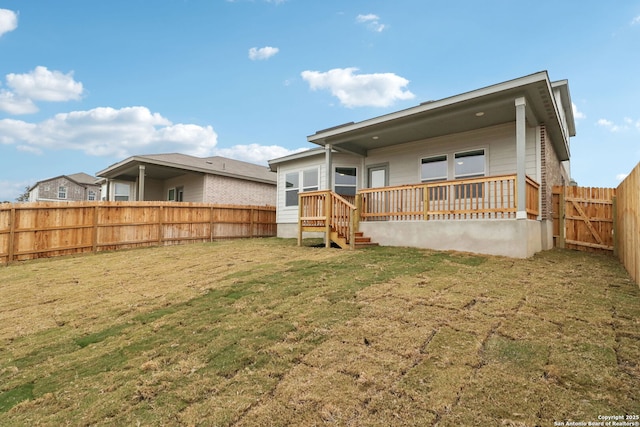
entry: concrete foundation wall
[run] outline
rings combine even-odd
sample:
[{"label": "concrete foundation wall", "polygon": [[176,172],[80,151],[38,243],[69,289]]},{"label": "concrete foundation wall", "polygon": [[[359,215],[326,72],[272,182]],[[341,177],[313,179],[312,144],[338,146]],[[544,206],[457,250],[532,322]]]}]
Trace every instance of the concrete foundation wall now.
[{"label": "concrete foundation wall", "polygon": [[527,258],[542,250],[542,226],[539,221],[523,220],[466,220],[462,221],[428,221],[384,222],[360,222],[360,230],[373,241],[385,246],[397,246],[414,247],[438,250],[452,250],[520,258]]}]

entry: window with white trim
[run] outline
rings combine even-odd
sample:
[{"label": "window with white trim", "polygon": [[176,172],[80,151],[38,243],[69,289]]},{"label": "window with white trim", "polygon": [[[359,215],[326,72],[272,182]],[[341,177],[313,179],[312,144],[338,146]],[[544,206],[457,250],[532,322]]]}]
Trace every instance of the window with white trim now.
[{"label": "window with white trim", "polygon": [[96,192],[92,190],[89,190],[88,193],[88,200],[91,201],[95,201],[96,199]]},{"label": "window with white trim", "polygon": [[355,196],[357,188],[357,169],[354,167],[336,167],[334,177],[334,191],[338,194],[342,196]]},{"label": "window with white trim", "polygon": [[130,187],[128,184],[120,183],[115,183],[114,186],[114,200],[117,201],[129,201],[130,193]]},{"label": "window with white trim", "polygon": [[[481,177],[485,176],[485,150],[482,149],[465,152],[455,153],[455,179],[467,179]],[[456,186],[456,198],[475,198],[482,197],[483,193],[483,183],[469,183]]]},{"label": "window with white trim", "polygon": [[63,186],[59,186],[58,191],[58,199],[67,199],[67,187]]},{"label": "window with white trim", "polygon": [[421,181],[424,182],[447,180],[448,176],[448,168],[447,155],[440,155],[438,156],[430,157],[421,159]]},{"label": "window with white trim", "polygon": [[[421,181],[424,182],[447,181],[448,177],[448,159],[447,155],[440,155],[421,159]],[[430,200],[445,200],[447,197],[447,185],[435,187],[430,187],[428,196]]]},{"label": "window with white trim", "polygon": [[318,168],[302,170],[301,172],[291,172],[285,174],[285,206],[298,206],[298,195],[300,191],[305,192],[318,190],[319,177],[318,176]]}]

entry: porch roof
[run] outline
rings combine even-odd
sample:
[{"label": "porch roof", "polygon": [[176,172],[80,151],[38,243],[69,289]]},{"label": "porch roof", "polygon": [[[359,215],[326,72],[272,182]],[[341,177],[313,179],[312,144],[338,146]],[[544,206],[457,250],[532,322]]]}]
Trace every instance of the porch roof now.
[{"label": "porch roof", "polygon": [[145,165],[145,175],[150,178],[163,180],[179,176],[189,172],[218,175],[275,185],[276,181],[275,175],[266,167],[250,163],[218,156],[202,158],[176,153],[158,154],[133,156],[112,165],[97,173],[98,177],[128,181],[135,181],[139,176],[139,165]]},{"label": "porch roof", "polygon": [[[523,97],[527,100],[527,121],[532,125],[545,124],[560,160],[569,160],[569,137],[576,134],[567,81],[551,83],[545,70],[534,74],[439,100],[426,102],[414,107],[355,123],[350,123],[318,131],[313,135],[307,137],[308,141],[323,146],[330,144],[334,149],[362,155],[366,155],[369,150],[450,134],[463,132],[515,121],[516,114],[515,99]],[[564,112],[569,130],[569,135],[565,134],[558,105],[553,92],[554,87],[559,88],[564,106]]]}]

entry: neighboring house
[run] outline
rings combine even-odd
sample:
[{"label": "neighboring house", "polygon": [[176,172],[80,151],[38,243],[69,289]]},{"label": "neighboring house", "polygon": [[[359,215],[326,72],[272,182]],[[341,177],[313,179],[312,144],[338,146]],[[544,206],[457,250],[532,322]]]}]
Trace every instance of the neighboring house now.
[{"label": "neighboring house", "polygon": [[29,202],[62,201],[97,201],[101,199],[101,186],[95,182],[98,179],[85,173],[78,173],[70,175],[63,175],[38,182],[29,189]]},{"label": "neighboring house", "polygon": [[217,156],[202,158],[181,154],[167,154],[143,155],[130,157],[97,173],[103,186],[102,199],[112,201],[176,201],[244,205],[276,205],[276,176],[267,167]]},{"label": "neighboring house", "polygon": [[317,132],[307,140],[321,147],[269,161],[271,169],[277,171],[278,187],[277,218],[279,237],[302,237],[304,232],[324,233],[341,246],[354,246],[360,232],[382,245],[454,250],[519,257],[528,257],[553,245],[552,186],[570,184],[570,137],[575,135],[575,125],[567,80],[551,82],[545,71],[516,79],[356,123],[350,123]]}]

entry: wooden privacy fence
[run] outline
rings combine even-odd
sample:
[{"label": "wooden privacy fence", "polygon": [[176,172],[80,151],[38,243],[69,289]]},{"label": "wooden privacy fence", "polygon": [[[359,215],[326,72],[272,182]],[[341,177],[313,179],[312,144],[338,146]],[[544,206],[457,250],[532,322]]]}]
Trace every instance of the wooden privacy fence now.
[{"label": "wooden privacy fence", "polygon": [[616,192],[615,214],[616,222],[616,233],[615,252],[636,283],[640,284],[640,162],[624,181],[617,187]]},{"label": "wooden privacy fence", "polygon": [[127,248],[181,244],[191,242],[205,242],[214,240],[256,237],[270,237],[276,235],[275,206],[251,206],[217,205],[198,203],[156,202],[72,202],[68,203],[44,203],[0,204],[0,263],[22,260],[91,252],[107,251]]}]

